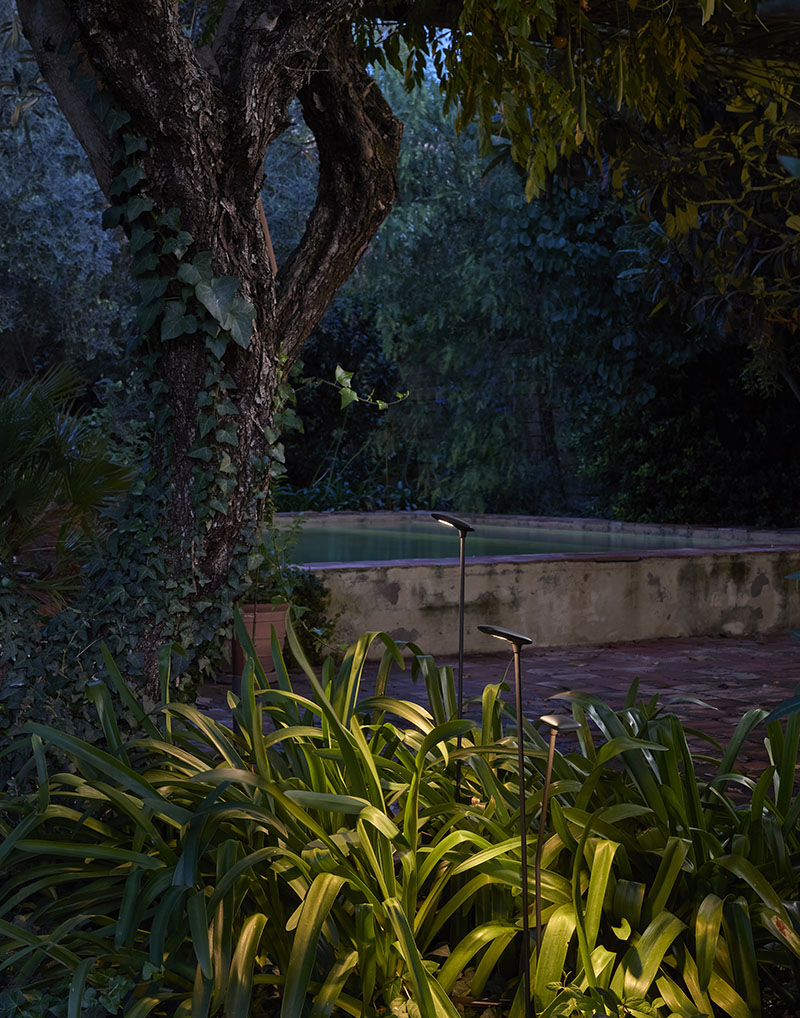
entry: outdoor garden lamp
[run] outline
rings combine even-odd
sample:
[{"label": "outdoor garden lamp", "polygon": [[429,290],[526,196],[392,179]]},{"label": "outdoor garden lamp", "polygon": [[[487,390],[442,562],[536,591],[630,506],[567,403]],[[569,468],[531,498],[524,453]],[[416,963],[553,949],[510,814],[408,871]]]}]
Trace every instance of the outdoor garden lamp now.
[{"label": "outdoor garden lamp", "polygon": [[[532,1005],[530,975],[530,940],[528,898],[527,835],[522,722],[522,706],[520,672],[520,650],[534,641],[529,637],[494,625],[480,624],[477,629],[487,634],[512,644],[514,660],[515,694],[517,729],[519,787],[519,821],[521,848],[522,909],[523,945],[522,955],[525,1002],[525,1018],[532,1018]],[[537,950],[539,945],[537,938]]]},{"label": "outdoor garden lamp", "polygon": [[463,520],[450,514],[442,513],[431,513],[432,518],[436,521],[452,527],[458,530],[463,540],[468,532],[473,532],[474,528],[470,524]]},{"label": "outdoor garden lamp", "polygon": [[535,904],[537,952],[541,950],[541,858],[543,847],[549,791],[552,773],[556,740],[559,732],[577,731],[580,727],[579,723],[569,716],[552,714],[541,716],[539,720],[549,727],[550,733],[548,754],[545,772],[542,801],[539,820],[538,834],[535,859],[535,890],[536,900]]},{"label": "outdoor garden lamp", "polygon": [[[460,586],[459,609],[459,641],[457,687],[457,719],[462,719],[463,689],[463,657],[464,635],[465,595],[465,550],[466,534],[475,530],[470,524],[459,518],[445,513],[432,513],[432,518],[438,522],[454,528],[459,531],[460,543]],[[456,800],[460,800],[461,762],[460,757],[456,762]],[[461,747],[461,735],[458,739],[458,746]]]}]

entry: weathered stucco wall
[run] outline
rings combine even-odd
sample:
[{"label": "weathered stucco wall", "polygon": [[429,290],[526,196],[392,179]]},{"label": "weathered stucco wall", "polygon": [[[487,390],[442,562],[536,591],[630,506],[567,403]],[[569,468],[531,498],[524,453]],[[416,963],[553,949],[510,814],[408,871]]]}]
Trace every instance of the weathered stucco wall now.
[{"label": "weathered stucco wall", "polygon": [[[479,622],[499,625],[526,634],[541,646],[633,641],[643,639],[724,634],[738,636],[800,628],[800,583],[785,576],[800,569],[800,548],[753,548],[729,550],[547,556],[468,560],[466,577],[465,649],[473,653],[492,652],[497,642],[476,630]],[[365,631],[381,630],[398,639],[412,640],[435,655],[458,653],[459,564],[414,560],[407,562],[314,566],[332,592],[331,615],[338,615],[335,641],[350,643]]]}]

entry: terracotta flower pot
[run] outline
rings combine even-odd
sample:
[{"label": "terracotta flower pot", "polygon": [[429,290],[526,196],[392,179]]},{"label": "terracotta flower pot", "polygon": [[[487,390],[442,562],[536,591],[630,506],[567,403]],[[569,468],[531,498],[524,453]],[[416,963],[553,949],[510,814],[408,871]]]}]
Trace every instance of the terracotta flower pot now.
[{"label": "terracotta flower pot", "polygon": [[[241,606],[242,618],[255,646],[256,654],[265,672],[274,674],[275,670],[272,656],[271,641],[272,630],[274,626],[279,646],[283,647],[286,631],[287,604],[278,604],[258,603]],[[242,646],[234,637],[232,644],[232,655],[231,666],[234,674],[241,675],[245,658]]]}]

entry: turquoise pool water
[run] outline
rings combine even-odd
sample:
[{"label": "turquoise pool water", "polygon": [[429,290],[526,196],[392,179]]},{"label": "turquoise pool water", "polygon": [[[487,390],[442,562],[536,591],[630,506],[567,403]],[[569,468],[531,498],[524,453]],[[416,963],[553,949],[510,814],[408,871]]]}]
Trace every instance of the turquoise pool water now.
[{"label": "turquoise pool water", "polygon": [[[290,558],[297,563],[308,563],[458,558],[459,541],[457,531],[428,519],[400,520],[377,519],[361,525],[320,524],[310,521],[305,523]],[[467,535],[466,557],[569,553],[632,552],[682,548],[711,548],[731,544],[731,535],[713,531],[694,532],[691,536],[657,533],[634,533],[622,531],[600,531],[524,526],[505,526],[476,524],[475,531]]]}]

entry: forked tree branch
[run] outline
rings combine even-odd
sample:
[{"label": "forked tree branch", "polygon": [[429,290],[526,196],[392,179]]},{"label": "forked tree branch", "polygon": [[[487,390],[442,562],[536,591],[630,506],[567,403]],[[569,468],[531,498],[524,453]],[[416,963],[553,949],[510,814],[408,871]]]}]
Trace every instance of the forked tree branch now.
[{"label": "forked tree branch", "polygon": [[348,27],[332,37],[307,85],[300,92],[303,115],[316,140],[319,154],[319,175],[317,199],[300,242],[279,272],[277,298],[277,333],[290,360],[294,359],[307,335],[313,329],[338,288],[348,279],[391,207],[398,191],[395,174],[403,126],[395,117],[372,78],[363,69]]},{"label": "forked tree branch", "polygon": [[61,0],[17,0],[17,7],[24,31],[36,58],[40,71],[56,96],[60,106],[77,138],[89,157],[93,170],[102,190],[108,195],[112,176],[112,145],[100,120],[91,110],[85,93],[77,85],[74,73],[75,65],[82,55],[75,44],[76,28],[67,5]]}]

